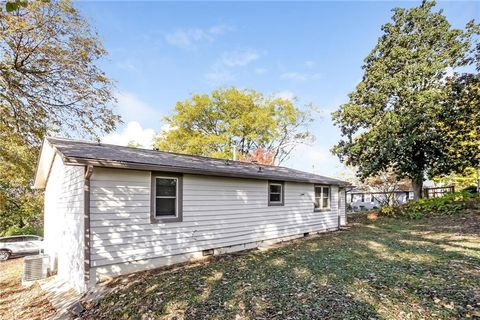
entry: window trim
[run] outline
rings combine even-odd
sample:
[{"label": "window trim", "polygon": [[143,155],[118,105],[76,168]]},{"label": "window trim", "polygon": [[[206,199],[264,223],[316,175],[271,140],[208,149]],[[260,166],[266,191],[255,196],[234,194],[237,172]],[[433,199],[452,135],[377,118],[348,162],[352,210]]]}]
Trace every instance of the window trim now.
[{"label": "window trim", "polygon": [[[151,172],[151,181],[150,196],[151,200],[150,211],[150,223],[158,223],[183,222],[183,175],[181,174],[160,172]],[[176,188],[176,215],[169,217],[170,216],[160,217],[156,216],[156,178],[176,179],[177,183]]]},{"label": "window trim", "polygon": [[[330,185],[314,185],[313,191],[314,199],[313,206],[314,204],[314,212],[332,211],[331,201],[332,193],[332,189]],[[328,200],[328,207],[324,208],[315,208],[315,203],[317,196],[316,198],[315,188],[316,188],[318,187],[322,188],[321,190],[322,190],[320,199],[323,201],[323,192],[323,188],[328,188],[329,189]]]},{"label": "window trim", "polygon": [[[268,206],[284,206],[285,201],[284,200],[284,188],[285,190],[284,182],[282,181],[268,181],[267,192],[268,202]],[[280,195],[281,197],[281,201],[270,201],[270,186],[273,185],[280,185],[281,187],[281,191]]]}]

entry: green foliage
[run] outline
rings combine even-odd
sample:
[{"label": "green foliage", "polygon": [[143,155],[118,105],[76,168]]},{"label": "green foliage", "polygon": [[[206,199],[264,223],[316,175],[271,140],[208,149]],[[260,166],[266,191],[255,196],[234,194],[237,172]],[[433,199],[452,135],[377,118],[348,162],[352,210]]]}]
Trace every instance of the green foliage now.
[{"label": "green foliage", "polygon": [[461,191],[468,192],[474,194],[478,192],[477,187],[476,185],[473,185],[466,187]]},{"label": "green foliage", "polygon": [[40,229],[43,224],[43,196],[41,192],[34,192],[27,187],[27,188],[16,185],[11,185],[0,182],[0,234],[4,234],[9,230],[17,228],[21,229],[26,228]]},{"label": "green foliage", "polygon": [[478,176],[478,169],[472,168],[468,168],[460,173],[456,173],[441,177],[436,177],[432,180],[435,182],[444,185],[454,186],[456,190],[460,190],[472,186],[476,187]]},{"label": "green foliage", "polygon": [[382,26],[383,33],[375,47],[365,60],[363,79],[349,96],[349,101],[333,113],[333,120],[341,130],[343,138],[332,150],[344,163],[357,167],[360,178],[364,179],[391,167],[399,177],[409,177],[414,183],[414,192],[419,196],[425,173],[430,176],[449,174],[453,171],[461,171],[468,167],[478,167],[480,148],[480,116],[478,75],[453,73],[450,77],[446,71],[461,68],[472,69],[479,58],[480,48],[476,42],[480,27],[471,21],[464,30],[453,28],[441,11],[434,12],[435,2],[425,0],[420,6],[409,9],[395,8],[391,22]]},{"label": "green foliage", "polygon": [[409,202],[406,204],[394,206],[385,206],[378,210],[379,216],[398,217],[410,219],[418,219],[431,216],[444,215],[452,215],[457,214],[467,209],[480,207],[480,199],[478,195],[467,191],[460,191],[462,192],[450,193],[441,197],[420,199],[416,201]]},{"label": "green foliage", "polygon": [[112,82],[97,65],[98,60],[105,56],[106,52],[96,34],[69,1],[28,1],[9,1],[10,12],[0,11],[0,209],[0,233],[14,226],[23,227],[37,227],[42,218],[41,193],[30,190],[42,139],[47,133],[51,134],[93,136],[113,130],[119,117],[113,113],[110,106],[114,102]]},{"label": "green foliage", "polygon": [[234,146],[240,154],[247,155],[261,148],[266,153],[272,153],[274,162],[279,163],[285,160],[296,145],[313,139],[306,126],[312,121],[310,112],[299,110],[292,101],[280,98],[269,98],[253,90],[241,90],[234,87],[214,90],[210,95],[204,94],[195,94],[189,99],[177,103],[173,115],[165,118],[170,130],[160,133],[155,142],[155,147],[161,150],[231,159]]},{"label": "green foliage", "polygon": [[78,11],[66,0],[47,2],[35,1],[10,13],[0,12],[1,27],[0,32],[0,86],[2,90],[0,96],[0,128],[3,134],[22,136],[26,144],[39,145],[47,130],[52,134],[58,132],[68,135],[73,132],[85,135],[95,135],[101,132],[108,132],[114,129],[118,116],[113,113],[109,105],[114,101],[112,82],[95,63],[106,55],[106,51],[89,25],[80,15]]},{"label": "green foliage", "polygon": [[36,235],[44,237],[43,236],[43,227],[41,226],[26,226],[22,227],[16,226],[11,226],[11,227],[4,231],[3,234],[0,234],[2,237],[18,235]]},{"label": "green foliage", "polygon": [[[5,8],[7,12],[12,12],[19,9],[23,7],[24,8],[28,6],[28,1],[26,0],[18,0],[10,1],[12,0],[9,0],[5,1]],[[2,11],[2,8],[0,8],[0,11]]]},{"label": "green foliage", "polygon": [[143,146],[142,145],[134,140],[130,140],[127,144],[128,148],[129,147],[139,148]]}]

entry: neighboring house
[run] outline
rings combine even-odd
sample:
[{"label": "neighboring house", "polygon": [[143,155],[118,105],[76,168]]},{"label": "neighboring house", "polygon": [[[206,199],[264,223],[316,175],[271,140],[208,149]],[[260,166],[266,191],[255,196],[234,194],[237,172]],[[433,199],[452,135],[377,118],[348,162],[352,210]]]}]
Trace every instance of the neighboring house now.
[{"label": "neighboring house", "polygon": [[207,255],[224,253],[258,247],[261,243],[269,243],[301,237],[313,233],[335,230],[346,223],[345,206],[345,191],[346,182],[283,167],[277,167],[203,157],[56,138],[47,138],[43,144],[37,170],[34,187],[45,190],[45,251],[51,258],[51,267],[78,291],[83,292],[103,278],[191,260]]},{"label": "neighboring house", "polygon": [[381,207],[389,203],[389,199],[397,204],[403,204],[412,199],[413,199],[413,191],[404,190],[389,192],[373,191],[369,190],[369,191],[358,189],[347,190],[346,202],[351,211],[358,211],[369,210]]},{"label": "neighboring house", "polygon": [[[353,212],[376,209],[388,204],[391,202],[395,204],[404,204],[413,199],[415,194],[410,190],[400,190],[388,192],[379,191],[372,188],[368,190],[363,190],[355,187],[352,189],[346,191],[346,201],[348,210]],[[444,186],[442,187],[433,187],[423,188],[423,197],[428,198],[441,197],[450,192],[454,192],[454,186]]]}]

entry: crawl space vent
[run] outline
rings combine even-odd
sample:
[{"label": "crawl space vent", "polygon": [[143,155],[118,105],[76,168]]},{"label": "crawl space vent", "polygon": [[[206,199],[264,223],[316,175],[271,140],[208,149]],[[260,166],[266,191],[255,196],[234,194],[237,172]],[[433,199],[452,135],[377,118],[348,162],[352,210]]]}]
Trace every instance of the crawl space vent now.
[{"label": "crawl space vent", "polygon": [[22,282],[28,282],[42,279],[46,278],[48,274],[49,260],[49,256],[45,254],[40,255],[26,256],[24,259],[23,277]]},{"label": "crawl space vent", "polygon": [[210,256],[214,255],[214,249],[206,249],[208,250],[203,250],[203,256]]}]

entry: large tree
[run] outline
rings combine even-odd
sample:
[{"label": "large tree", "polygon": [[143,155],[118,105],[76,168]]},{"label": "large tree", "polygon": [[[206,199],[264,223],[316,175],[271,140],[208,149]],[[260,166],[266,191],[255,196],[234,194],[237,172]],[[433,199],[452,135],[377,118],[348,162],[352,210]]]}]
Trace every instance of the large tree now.
[{"label": "large tree", "polygon": [[291,152],[299,143],[303,143],[313,139],[307,127],[312,120],[309,111],[301,111],[292,100],[265,96],[252,90],[241,90],[234,88],[216,89],[210,94],[193,94],[190,99],[176,103],[173,115],[165,119],[169,126],[169,130],[159,133],[154,146],[161,150],[224,158],[231,159],[235,147],[237,152],[244,155],[252,154],[259,149],[266,153],[271,154],[272,162],[278,164],[287,159]]},{"label": "large tree", "polygon": [[[441,11],[434,11],[435,2],[425,0],[420,6],[409,9],[395,8],[391,22],[382,26],[383,34],[363,65],[364,74],[362,80],[349,96],[349,101],[332,114],[336,125],[340,127],[343,138],[332,150],[347,164],[357,166],[360,178],[364,179],[392,167],[398,178],[407,177],[411,179],[416,199],[420,196],[425,176],[442,175],[455,171],[462,171],[465,167],[478,165],[478,135],[468,133],[467,123],[478,123],[478,111],[472,114],[469,110],[475,109],[475,99],[479,100],[466,78],[477,78],[476,74],[461,75],[454,71],[461,69],[474,70],[475,50],[474,41],[478,35],[478,27],[472,20],[464,30],[453,28]],[[464,147],[458,148],[459,142]]]},{"label": "large tree", "polygon": [[119,118],[112,111],[110,105],[114,101],[112,81],[105,76],[97,63],[106,53],[96,34],[69,1],[30,1],[27,6],[20,5],[10,12],[4,10],[0,11],[0,209],[1,219],[0,232],[12,224],[23,224],[22,216],[33,202],[24,200],[36,196],[29,187],[33,177],[36,159],[42,139],[47,134],[94,136],[113,130]]}]

